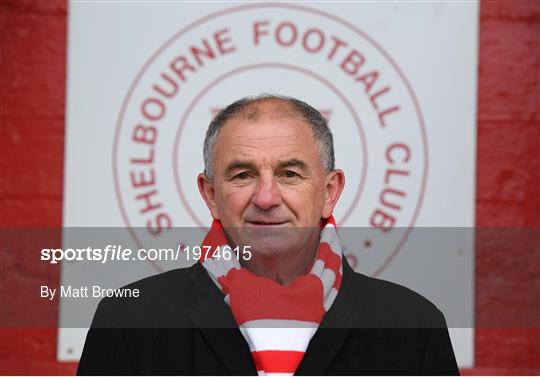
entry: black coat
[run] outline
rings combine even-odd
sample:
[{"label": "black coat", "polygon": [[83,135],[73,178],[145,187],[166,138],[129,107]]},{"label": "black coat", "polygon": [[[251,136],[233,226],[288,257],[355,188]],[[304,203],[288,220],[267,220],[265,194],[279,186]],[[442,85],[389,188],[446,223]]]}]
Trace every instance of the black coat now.
[{"label": "black coat", "polygon": [[[248,347],[235,322],[229,307],[223,300],[223,296],[200,264],[196,264],[190,268],[174,270],[138,281],[127,287],[140,289],[139,299],[103,299],[97,308],[91,328],[88,333],[77,373],[81,375],[257,375]],[[354,272],[344,258],[342,286],[330,310],[326,313],[320,326],[311,340],[296,375],[455,375],[459,374],[444,317],[440,311],[426,299],[406,288]]]}]

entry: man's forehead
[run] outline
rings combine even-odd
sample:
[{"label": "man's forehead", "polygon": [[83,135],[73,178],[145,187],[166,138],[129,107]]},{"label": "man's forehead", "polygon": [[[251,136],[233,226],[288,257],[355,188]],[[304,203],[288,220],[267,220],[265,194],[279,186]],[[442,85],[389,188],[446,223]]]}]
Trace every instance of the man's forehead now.
[{"label": "man's forehead", "polygon": [[232,164],[243,165],[249,164],[257,167],[268,166],[277,167],[295,162],[302,161],[304,165],[310,165],[310,160],[319,155],[314,155],[307,148],[295,147],[294,146],[288,147],[286,146],[282,147],[265,149],[246,146],[247,147],[231,148],[224,149],[219,155],[219,163],[223,166],[228,166]]},{"label": "man's forehead", "polygon": [[315,141],[313,133],[308,123],[302,118],[293,114],[279,113],[267,109],[253,113],[248,113],[230,118],[221,128],[218,135],[218,144],[223,141],[227,144],[243,144],[256,143],[259,141],[276,141],[284,146],[298,142],[297,138],[301,138],[304,145],[309,141]]},{"label": "man's forehead", "polygon": [[302,167],[314,165],[318,162],[319,158],[318,150],[314,139],[308,126],[300,132],[299,128],[303,128],[301,124],[296,123],[284,126],[279,122],[270,122],[263,128],[257,128],[261,125],[254,125],[250,123],[241,122],[227,126],[219,137],[216,146],[216,164],[224,168],[230,166],[251,165],[255,167],[270,166],[274,168],[295,162],[302,161]]},{"label": "man's forehead", "polygon": [[216,165],[227,166],[234,162],[250,163],[255,166],[277,166],[286,161],[294,160],[299,161],[305,161],[306,165],[312,165],[311,160],[319,158],[317,144],[312,130],[301,114],[290,104],[281,100],[264,100],[251,104],[237,113],[224,124],[219,132],[215,146],[216,156]]}]

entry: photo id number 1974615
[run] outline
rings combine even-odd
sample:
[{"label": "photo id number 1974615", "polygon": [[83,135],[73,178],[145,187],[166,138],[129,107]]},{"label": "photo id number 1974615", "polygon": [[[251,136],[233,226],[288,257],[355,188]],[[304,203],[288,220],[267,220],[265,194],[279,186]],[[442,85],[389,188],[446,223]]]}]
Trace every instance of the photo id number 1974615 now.
[{"label": "photo id number 1974615", "polygon": [[188,260],[192,259],[196,261],[209,258],[228,260],[236,259],[239,260],[250,260],[252,256],[250,245],[232,247],[228,245],[214,247],[206,245],[201,246],[186,246],[183,250],[187,255]]}]

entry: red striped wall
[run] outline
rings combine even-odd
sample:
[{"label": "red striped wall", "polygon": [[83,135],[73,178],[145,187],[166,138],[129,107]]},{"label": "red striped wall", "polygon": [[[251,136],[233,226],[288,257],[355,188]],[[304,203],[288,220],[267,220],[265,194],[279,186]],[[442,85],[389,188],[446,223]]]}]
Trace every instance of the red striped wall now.
[{"label": "red striped wall", "polygon": [[[64,1],[34,1],[0,0],[0,199],[0,226],[61,226],[62,210],[66,40],[67,7]],[[478,118],[477,197],[476,218],[478,227],[540,227],[540,1],[493,1],[485,0],[481,2]],[[515,249],[511,255],[499,255],[485,247],[479,238],[476,252],[477,316],[488,316],[505,304],[529,308],[539,304],[517,287],[537,278],[538,272],[530,268],[531,256],[527,250]],[[540,374],[540,329],[479,329],[476,333],[476,368],[462,372],[481,374]],[[56,362],[56,329],[14,330],[0,329],[0,374],[73,374],[77,364]],[[2,251],[0,255],[0,272],[8,274],[23,289],[26,282],[39,278],[58,283],[58,270],[45,264],[37,269],[24,261],[29,257],[22,251],[16,255]],[[21,299],[15,295],[17,287],[0,286],[1,305],[18,305]],[[496,291],[494,280],[516,288],[511,295]],[[57,312],[42,314],[57,318]]]}]

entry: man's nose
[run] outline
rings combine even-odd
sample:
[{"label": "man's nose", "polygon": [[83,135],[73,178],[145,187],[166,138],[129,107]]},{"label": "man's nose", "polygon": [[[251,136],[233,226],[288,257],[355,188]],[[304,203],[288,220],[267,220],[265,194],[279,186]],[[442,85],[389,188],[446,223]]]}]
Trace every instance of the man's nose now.
[{"label": "man's nose", "polygon": [[269,209],[273,207],[281,204],[281,196],[276,182],[273,176],[265,175],[261,175],[257,183],[255,188],[255,192],[252,198],[252,202],[258,207],[265,210]]}]

